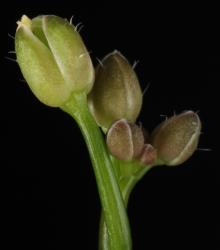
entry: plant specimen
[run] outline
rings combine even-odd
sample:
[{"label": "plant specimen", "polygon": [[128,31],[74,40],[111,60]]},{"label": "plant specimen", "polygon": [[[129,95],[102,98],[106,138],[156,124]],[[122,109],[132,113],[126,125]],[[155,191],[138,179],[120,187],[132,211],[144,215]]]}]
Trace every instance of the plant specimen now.
[{"label": "plant specimen", "polygon": [[18,23],[15,39],[15,47],[17,60],[24,77],[35,96],[43,103],[52,107],[57,107],[71,115],[78,124],[81,130],[88,148],[98,187],[102,208],[100,228],[99,250],[127,250],[132,249],[132,243],[129,223],[126,211],[130,194],[136,183],[153,167],[159,165],[175,166],[184,162],[193,154],[197,147],[202,124],[197,114],[191,111],[187,111],[166,120],[157,126],[149,136],[142,126],[135,124],[141,109],[143,96],[138,79],[133,69],[125,57],[116,50],[104,57],[101,63],[94,69],[90,56],[76,28],[66,20],[56,16],[49,15],[41,16],[31,19],[24,15]]}]

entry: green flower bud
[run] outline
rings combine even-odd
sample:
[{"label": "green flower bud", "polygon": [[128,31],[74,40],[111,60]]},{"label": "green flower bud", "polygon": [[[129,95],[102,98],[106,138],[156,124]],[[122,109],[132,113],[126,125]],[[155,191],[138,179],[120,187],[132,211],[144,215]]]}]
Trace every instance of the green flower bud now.
[{"label": "green flower bud", "polygon": [[112,125],[107,134],[107,145],[109,150],[112,155],[121,160],[127,161],[131,161],[135,159],[140,156],[141,153],[144,146],[144,136],[141,128],[134,124],[129,123],[126,119],[122,119],[118,121],[117,121]]},{"label": "green flower bud", "polygon": [[201,123],[199,118],[197,114],[191,111],[187,111],[179,115],[174,116],[166,120],[155,129],[152,134],[152,141],[151,139],[152,144],[157,150],[158,158],[162,163],[167,165],[172,166],[178,165],[184,162],[193,154],[197,147],[201,130]]},{"label": "green flower bud", "polygon": [[58,107],[65,103],[70,97],[73,92],[84,92],[88,93],[92,87],[94,79],[94,69],[89,55],[79,34],[72,25],[60,17],[47,15],[49,16],[40,16],[31,20],[26,16],[22,16],[21,22],[19,20],[15,38],[15,46],[17,58],[17,61],[26,80],[36,97],[42,102],[49,106]]},{"label": "green flower bud", "polygon": [[92,90],[89,95],[89,106],[94,116],[96,121],[103,129],[105,132],[112,124],[112,123],[120,119],[125,119],[130,122],[135,123],[141,109],[142,103],[142,93],[140,87],[139,82],[135,73],[133,69],[127,60],[119,52],[115,51],[104,58],[101,63],[96,69],[96,79]]}]

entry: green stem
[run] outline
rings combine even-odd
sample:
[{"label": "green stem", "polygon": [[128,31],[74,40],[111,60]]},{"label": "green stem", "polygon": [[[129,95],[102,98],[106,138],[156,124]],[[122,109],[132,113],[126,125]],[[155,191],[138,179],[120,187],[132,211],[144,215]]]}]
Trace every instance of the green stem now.
[{"label": "green stem", "polygon": [[[129,176],[123,177],[120,181],[120,187],[123,197],[125,206],[127,208],[130,195],[133,189],[139,180],[150,170],[152,166],[145,166],[142,170],[137,172],[137,174]],[[110,249],[109,240],[108,230],[105,221],[104,216],[102,211],[101,215],[99,233],[99,250],[108,250]],[[113,161],[113,164],[123,169],[135,168],[139,168],[141,167],[139,164],[131,162],[120,162],[118,165],[118,161]]]},{"label": "green stem", "polygon": [[[100,223],[99,232],[99,250],[109,250],[109,239],[108,230],[106,225],[103,210],[101,213]],[[131,190],[128,185],[125,189],[126,191],[122,192],[125,203],[126,208],[127,207],[129,196],[130,191],[128,190]]]},{"label": "green stem", "polygon": [[104,218],[108,228],[109,242],[111,250],[131,250],[131,242],[130,229],[126,211],[120,189],[116,180],[111,162],[109,156],[107,152],[105,143],[102,136],[101,132],[90,113],[87,106],[87,100],[85,95],[75,95],[61,108],[66,112],[70,114],[77,122],[82,132],[88,148],[92,162],[93,167],[96,178],[97,183],[103,211],[104,215]]}]

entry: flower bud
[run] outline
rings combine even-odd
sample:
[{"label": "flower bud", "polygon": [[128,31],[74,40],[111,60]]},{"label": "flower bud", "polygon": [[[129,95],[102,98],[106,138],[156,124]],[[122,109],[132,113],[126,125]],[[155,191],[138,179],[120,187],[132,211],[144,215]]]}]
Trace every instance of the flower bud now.
[{"label": "flower bud", "polygon": [[145,144],[143,148],[142,152],[139,158],[139,160],[142,164],[146,165],[151,164],[153,164],[157,158],[157,150],[150,144]]},{"label": "flower bud", "polygon": [[125,119],[133,123],[135,122],[139,114],[142,104],[142,93],[140,87],[139,82],[135,73],[133,69],[129,63],[123,55],[116,51],[115,52],[108,54],[96,68],[96,79],[92,90],[89,95],[88,102],[89,100],[89,106],[94,116],[96,121],[103,129],[105,132],[112,124],[112,123],[120,119]]},{"label": "flower bud", "polygon": [[22,17],[21,21],[18,21],[18,26],[15,38],[15,46],[17,58],[17,61],[26,80],[34,94],[39,100],[47,105],[57,107],[62,106],[69,98],[73,92],[84,92],[88,93],[92,87],[94,79],[94,71],[90,57],[79,34],[72,25],[62,18],[55,16],[46,15],[37,17],[32,20],[25,16]]},{"label": "flower bud", "polygon": [[168,119],[163,122],[153,131],[151,140],[152,144],[157,150],[158,158],[162,163],[167,165],[172,166],[178,165],[186,161],[194,152],[197,148],[201,129],[201,123],[199,118],[197,114],[191,111],[187,111],[179,115],[174,116]]},{"label": "flower bud", "polygon": [[140,156],[141,153],[144,145],[144,136],[141,128],[134,124],[129,123],[124,119],[120,119],[122,120],[117,121],[112,125],[107,134],[107,145],[109,150],[112,155],[121,160],[128,161],[134,160],[135,159]]}]

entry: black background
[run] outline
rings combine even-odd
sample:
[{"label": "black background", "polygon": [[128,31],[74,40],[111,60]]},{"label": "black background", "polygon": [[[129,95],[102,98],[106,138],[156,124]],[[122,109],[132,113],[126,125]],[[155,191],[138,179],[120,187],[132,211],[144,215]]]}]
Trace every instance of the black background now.
[{"label": "black background", "polygon": [[97,249],[98,229],[100,206],[94,176],[85,145],[75,122],[67,115],[59,110],[42,105],[31,93],[23,79],[17,64],[4,58],[6,56],[15,58],[13,54],[8,55],[7,51],[14,50],[14,41],[7,34],[14,36],[17,21],[23,13],[32,18],[40,14],[55,14],[69,19],[74,15],[73,24],[82,22],[84,26],[81,34],[96,66],[96,57],[101,58],[115,49],[121,51],[131,63],[139,59],[136,69],[143,90],[150,82],[150,87],[145,95],[143,109],[139,119],[150,131],[165,118],[159,115],[171,116],[174,112],[178,113],[184,110],[198,111],[204,125],[199,148],[212,148],[211,152],[197,151],[190,160],[177,168],[157,167],[148,173],[136,187],[131,197],[128,211],[132,229],[134,250],[173,248],[178,249],[199,249],[206,244],[210,244],[207,249],[215,249],[216,235],[216,173],[215,166],[212,162],[215,149],[213,145],[214,128],[212,118],[214,105],[213,88],[219,81],[219,57],[214,53],[209,54],[208,59],[198,33],[201,27],[200,21],[192,18],[195,13],[185,12],[176,6],[158,6],[147,6],[107,2],[97,3],[57,1],[20,1],[16,3],[8,3],[1,18],[1,23],[4,31],[2,39],[4,40],[2,81],[3,91],[1,96],[4,104],[2,112],[3,124],[6,124],[5,143],[8,175],[7,182],[3,190],[7,197],[5,218],[6,222],[7,249],[15,248],[32,249]]}]

